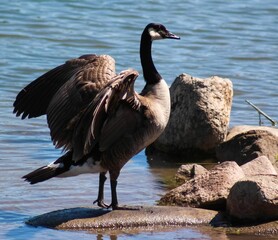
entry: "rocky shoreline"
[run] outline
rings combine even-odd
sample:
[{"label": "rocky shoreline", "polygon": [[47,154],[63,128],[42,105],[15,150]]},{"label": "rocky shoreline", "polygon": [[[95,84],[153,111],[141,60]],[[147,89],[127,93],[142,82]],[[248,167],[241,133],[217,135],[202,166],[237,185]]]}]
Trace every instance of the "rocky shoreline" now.
[{"label": "rocky shoreline", "polygon": [[202,159],[209,158],[215,158],[216,166],[209,170],[198,164],[186,164],[181,166],[177,173],[176,178],[180,186],[165,194],[160,201],[161,205],[193,207],[223,211],[227,214],[230,223],[234,225],[248,224],[254,226],[260,223],[271,222],[275,225],[278,219],[278,128],[259,126],[235,126],[229,130],[229,123],[233,92],[230,80],[216,77],[205,79],[195,78],[183,73],[175,81],[170,89],[173,110],[170,119],[169,124],[161,137],[146,150],[150,157],[156,157],[151,154],[161,151],[165,154],[175,154],[181,157],[186,162],[192,160],[193,153],[201,153],[199,159],[195,157],[198,163],[202,164]]},{"label": "rocky shoreline", "polygon": [[[180,183],[186,177],[191,179],[184,182],[183,184],[167,193],[160,200],[160,205],[182,206],[208,209],[212,209],[220,211],[226,211],[230,218],[231,223],[241,223],[248,224],[269,221],[278,219],[278,176],[276,171],[267,157],[261,156],[252,161],[240,166],[234,161],[228,161],[218,164],[209,171],[204,169],[200,165],[194,164],[184,165],[179,169],[177,177]],[[181,174],[184,173],[185,177]]]}]

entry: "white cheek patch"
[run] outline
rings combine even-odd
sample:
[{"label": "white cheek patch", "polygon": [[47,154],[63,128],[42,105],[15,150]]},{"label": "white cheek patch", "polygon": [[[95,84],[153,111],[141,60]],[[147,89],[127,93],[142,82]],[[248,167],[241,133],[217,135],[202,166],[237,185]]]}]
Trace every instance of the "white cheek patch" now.
[{"label": "white cheek patch", "polygon": [[152,28],[150,30],[149,28],[149,33],[151,37],[152,40],[158,40],[162,39],[162,36],[156,31]]}]

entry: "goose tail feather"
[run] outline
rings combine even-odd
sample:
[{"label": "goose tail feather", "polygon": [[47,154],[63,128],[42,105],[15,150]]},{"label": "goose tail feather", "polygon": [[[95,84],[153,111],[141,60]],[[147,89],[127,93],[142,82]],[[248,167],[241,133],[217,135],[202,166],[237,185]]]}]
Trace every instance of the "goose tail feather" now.
[{"label": "goose tail feather", "polygon": [[45,181],[62,174],[68,171],[69,167],[67,163],[69,163],[71,159],[71,152],[69,152],[59,158],[55,161],[45,166],[39,168],[21,177],[31,184],[34,184]]},{"label": "goose tail feather", "polygon": [[44,166],[42,167],[37,169],[22,177],[24,179],[31,184],[34,184],[45,181],[51,178],[55,177],[61,173],[58,173],[57,168],[48,166]]}]

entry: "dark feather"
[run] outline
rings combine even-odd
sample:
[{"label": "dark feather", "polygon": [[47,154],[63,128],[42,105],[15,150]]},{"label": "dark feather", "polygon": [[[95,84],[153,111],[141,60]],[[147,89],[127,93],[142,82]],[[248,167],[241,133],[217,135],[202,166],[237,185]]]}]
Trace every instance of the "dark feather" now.
[{"label": "dark feather", "polygon": [[79,58],[67,61],[66,63],[51,70],[32,82],[19,93],[14,103],[14,112],[19,117],[22,113],[22,118],[30,117],[35,117],[46,114],[52,140],[54,144],[57,148],[64,147],[64,149],[70,150],[73,130],[75,123],[83,109],[87,106],[96,95],[115,75],[115,63],[114,59],[107,55],[84,55]]},{"label": "dark feather", "polygon": [[67,61],[66,63],[55,68],[49,71],[38,78],[21,90],[17,96],[15,101],[13,105],[14,107],[14,113],[18,116],[22,115],[22,119],[27,118],[25,117],[31,118],[40,116],[46,114],[46,111],[49,104],[54,95],[65,82],[66,82],[83,67],[91,61],[94,61],[96,55],[87,55],[85,56],[81,56],[80,58]]},{"label": "dark feather", "polygon": [[127,70],[122,72],[118,75],[112,79],[111,83],[103,89],[87,107],[76,125],[72,139],[74,151],[73,159],[76,160],[80,159],[83,155],[88,154],[99,140],[100,135],[104,124],[109,118],[109,117],[113,116],[119,107],[121,102],[127,96],[129,91],[134,92],[133,86],[135,80],[139,75],[137,71],[133,70]]}]

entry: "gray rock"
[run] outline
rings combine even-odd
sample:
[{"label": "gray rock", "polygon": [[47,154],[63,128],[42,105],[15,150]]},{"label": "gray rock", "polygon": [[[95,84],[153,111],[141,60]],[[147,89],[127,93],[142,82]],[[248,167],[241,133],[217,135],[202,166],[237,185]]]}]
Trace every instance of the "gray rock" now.
[{"label": "gray rock", "polygon": [[216,149],[216,154],[217,158],[220,162],[229,161],[236,161],[240,165],[244,164],[260,156],[266,156],[270,160],[277,171],[278,169],[278,129],[271,127],[265,127],[243,126],[239,126],[230,130],[226,141],[220,144]]},{"label": "gray rock", "polygon": [[224,79],[216,76],[205,79],[196,78],[186,74],[182,74],[175,80],[170,89],[172,108],[169,122],[164,132],[152,146],[162,151],[177,154],[181,153],[182,154],[196,150],[205,152],[214,150],[215,146],[222,142],[225,139],[229,122],[233,91],[231,81],[228,79]]},{"label": "gray rock", "polygon": [[227,199],[227,210],[230,215],[238,220],[244,220],[245,222],[273,220],[278,220],[278,180],[277,176],[261,176],[257,176],[249,177],[243,180],[237,182],[231,189],[229,195]]},{"label": "gray rock", "polygon": [[183,226],[190,227],[193,225],[198,225],[198,231],[204,234],[204,236],[209,236],[213,239],[227,239],[229,234],[235,235],[246,234],[252,238],[253,234],[269,236],[269,239],[274,239],[278,232],[278,222],[271,222],[252,226],[212,228],[209,224],[216,226],[221,226],[222,222],[227,225],[225,216],[218,212],[209,210],[181,207],[159,207],[144,207],[138,211],[132,211],[121,210],[113,211],[87,207],[81,207],[69,209],[64,209],[43,214],[29,219],[26,223],[32,226],[53,228],[62,230],[87,231],[91,233],[112,235],[125,234],[138,234],[138,232],[150,232],[154,233],[158,231],[172,231],[177,229],[176,227]]},{"label": "gray rock", "polygon": [[176,181],[181,184],[185,182],[194,177],[198,176],[207,172],[209,171],[201,165],[197,164],[183,164],[185,165],[181,165],[177,171],[176,175],[175,176]]},{"label": "gray rock", "polygon": [[143,207],[138,207],[133,210],[117,210],[113,211],[94,208],[81,208],[65,209],[52,212],[37,216],[27,221],[27,224],[34,226],[38,226],[68,230],[87,230],[94,231],[98,233],[114,230],[127,230],[139,228],[142,230],[147,229],[157,229],[165,227],[184,226],[190,224],[208,224],[218,213],[215,211],[200,209],[174,207],[152,206],[145,206]]},{"label": "gray rock", "polygon": [[273,166],[270,160],[265,156],[261,156],[241,166],[242,169],[245,175],[245,176],[264,175],[270,175],[277,176],[277,172]]},{"label": "gray rock", "polygon": [[226,200],[228,196],[229,192],[232,187],[236,182],[244,177],[244,174],[241,168],[234,162],[224,162],[224,163],[217,165],[209,171],[193,178],[182,185],[172,190],[164,195],[160,200],[160,204],[165,205],[173,205],[184,206],[199,207],[213,209],[224,209],[226,205]]}]

